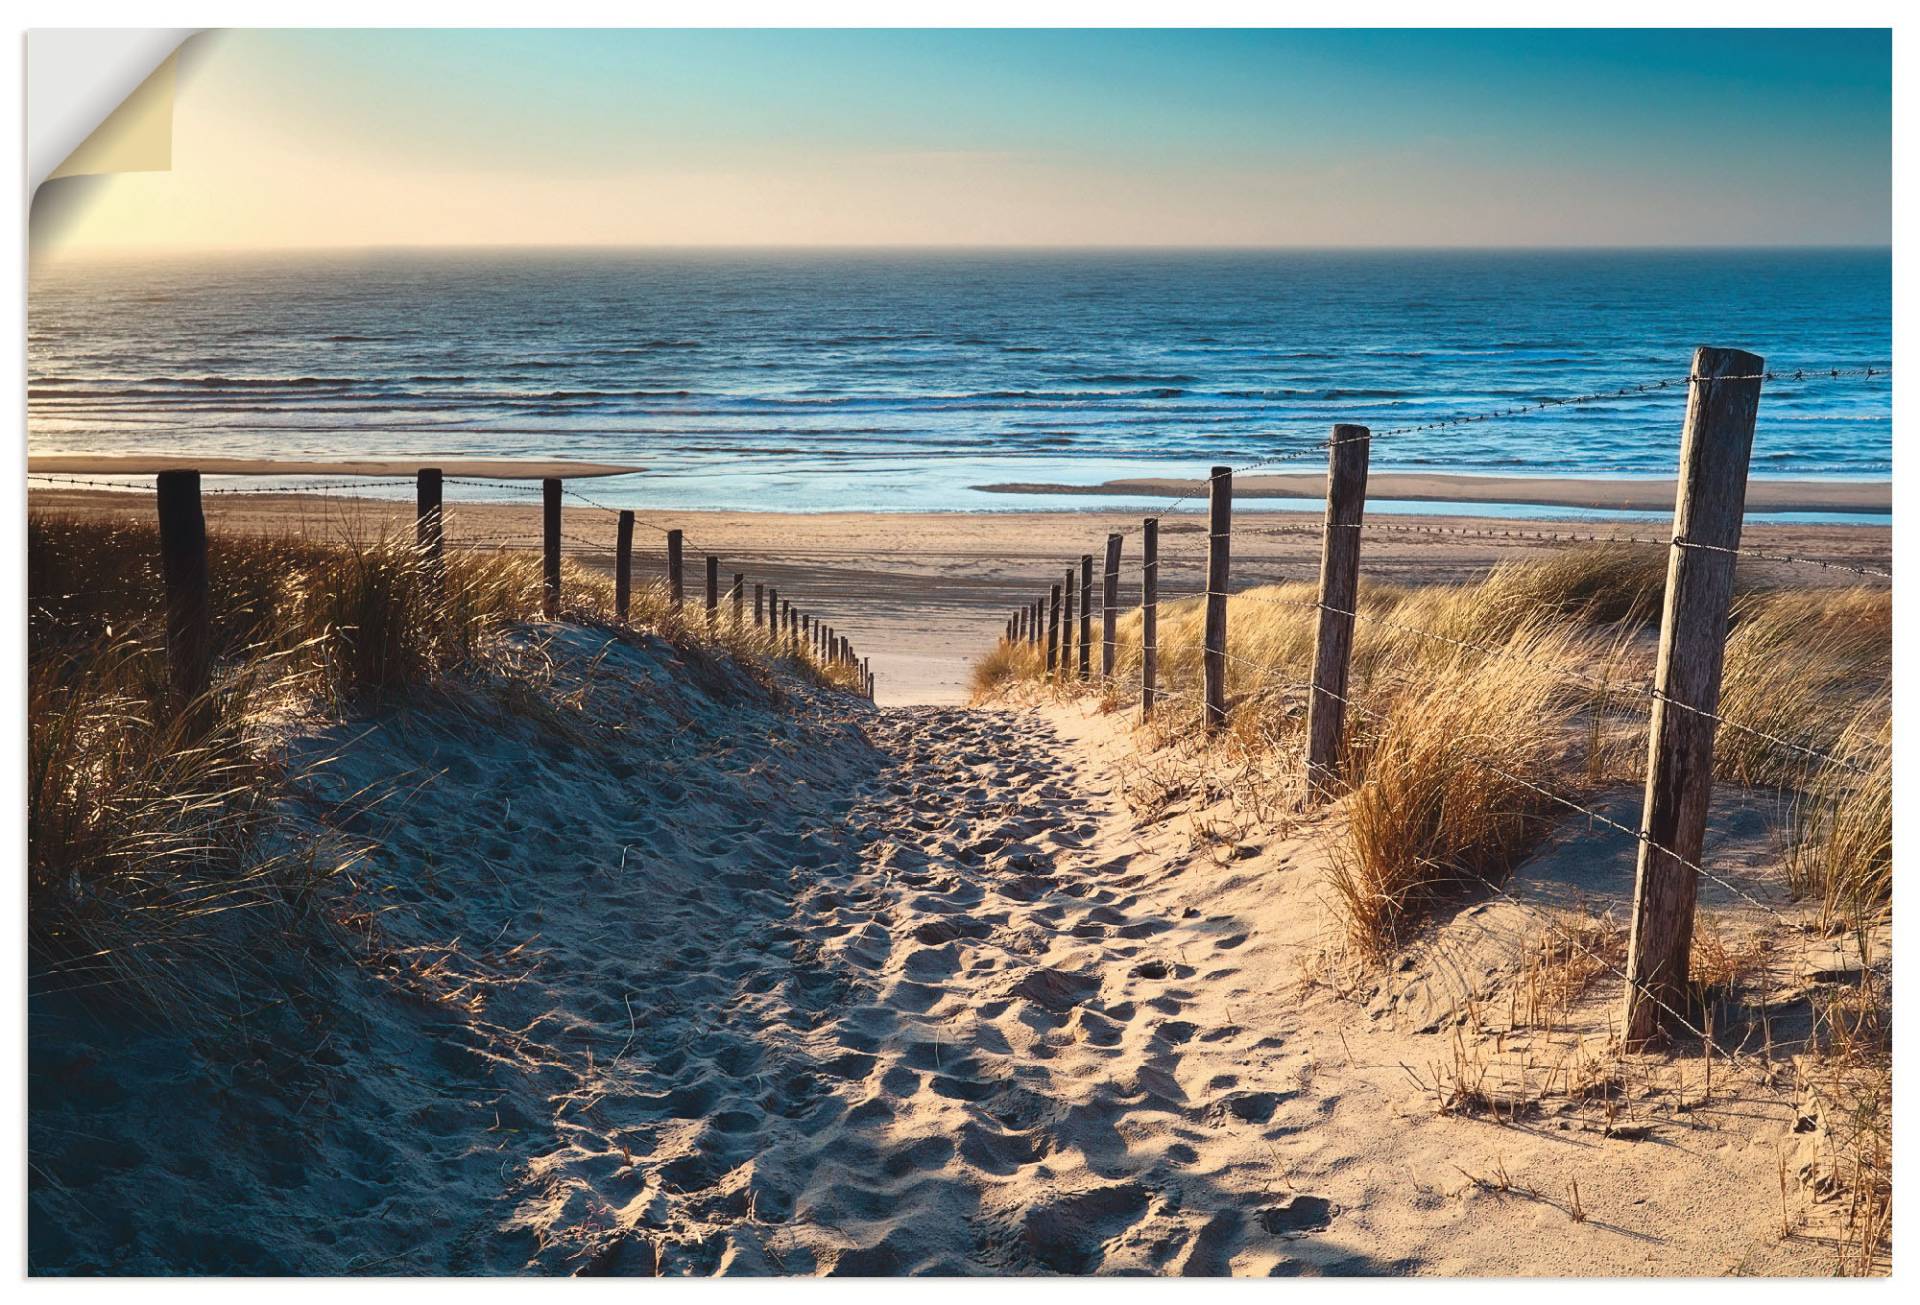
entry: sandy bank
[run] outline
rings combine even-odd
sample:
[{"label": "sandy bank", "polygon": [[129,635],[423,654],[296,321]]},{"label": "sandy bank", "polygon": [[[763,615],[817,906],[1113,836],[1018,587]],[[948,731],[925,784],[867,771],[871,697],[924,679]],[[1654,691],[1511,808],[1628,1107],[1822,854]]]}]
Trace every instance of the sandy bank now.
[{"label": "sandy bank", "polygon": [[[144,475],[173,469],[196,469],[211,475],[310,475],[382,477],[411,476],[423,464],[420,458],[360,458],[341,460],[318,460],[150,455],[49,454],[29,456],[29,472],[81,475]],[[551,477],[594,477],[627,474],[646,470],[640,466],[543,459],[452,458],[424,464],[438,467],[445,475],[515,479],[537,479]]]},{"label": "sandy bank", "polygon": [[[1672,511],[1675,483],[1671,480],[1481,476],[1457,474],[1382,472],[1369,477],[1370,498],[1409,501],[1488,503],[1601,510]],[[1746,504],[1750,511],[1884,514],[1891,511],[1891,481],[1755,480],[1749,482]],[[981,492],[1010,494],[1059,494],[1167,496],[1204,492],[1204,481],[1158,478],[1108,480],[1096,486],[1015,481],[977,486]],[[1321,498],[1325,492],[1324,472],[1236,475],[1233,488],[1236,498]]]}]

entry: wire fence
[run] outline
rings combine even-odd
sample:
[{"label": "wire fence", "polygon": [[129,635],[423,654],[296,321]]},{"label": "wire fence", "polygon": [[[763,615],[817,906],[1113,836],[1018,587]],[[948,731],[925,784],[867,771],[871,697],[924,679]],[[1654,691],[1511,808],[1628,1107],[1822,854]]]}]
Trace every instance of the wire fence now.
[{"label": "wire fence", "polygon": [[[1709,758],[1715,732],[1752,739],[1801,763],[1808,778],[1795,800],[1806,801],[1819,776],[1834,772],[1859,785],[1884,780],[1884,763],[1811,730],[1802,736],[1718,710],[1719,666],[1727,640],[1732,566],[1742,564],[1838,572],[1868,582],[1891,582],[1891,567],[1738,544],[1740,503],[1732,503],[1730,535],[1722,539],[1701,528],[1700,467],[1684,468],[1676,492],[1676,520],[1693,524],[1667,535],[1365,521],[1354,501],[1350,521],[1341,517],[1341,460],[1360,454],[1359,498],[1364,499],[1364,458],[1374,440],[1712,384],[1687,416],[1702,423],[1693,434],[1715,436],[1712,397],[1744,382],[1755,395],[1768,383],[1883,379],[1889,367],[1749,368],[1644,382],[1379,430],[1336,426],[1335,435],[1240,466],[1216,468],[1205,482],[1169,501],[1163,512],[1204,495],[1215,505],[1230,501],[1233,475],[1311,456],[1329,458],[1329,503],[1324,524],[1255,524],[1254,533],[1317,536],[1322,545],[1322,572],[1297,578],[1319,586],[1311,599],[1227,584],[1230,510],[1216,507],[1203,576],[1199,584],[1161,589],[1170,558],[1144,548],[1159,536],[1157,517],[1139,531],[1122,531],[1140,566],[1140,624],[1127,643],[1116,635],[1116,617],[1095,592],[1113,592],[1112,582],[1080,585],[1076,612],[1069,566],[1065,579],[1012,610],[1004,636],[1037,652],[1049,681],[1104,693],[1110,702],[1125,692],[1124,675],[1139,676],[1142,718],[1178,731],[1177,715],[1188,713],[1197,747],[1226,722],[1228,672],[1240,673],[1236,713],[1278,703],[1287,718],[1309,722],[1300,792],[1315,789],[1312,717],[1330,703],[1372,735],[1404,726],[1391,712],[1399,685],[1371,677],[1359,692],[1346,684],[1351,631],[1358,626],[1546,676],[1586,696],[1593,713],[1627,711],[1647,730],[1649,802],[1679,762],[1700,760],[1673,756],[1671,712],[1700,723]],[[1601,676],[1512,642],[1424,626],[1395,615],[1391,595],[1378,602],[1329,600],[1330,573],[1343,555],[1357,571],[1360,538],[1365,532],[1472,540],[1519,548],[1614,547],[1655,550],[1666,556],[1668,583],[1660,592],[1662,657],[1644,678]],[[1603,810],[1553,773],[1519,774],[1462,738],[1458,756],[1551,809],[1585,819],[1588,830],[1626,838],[1636,850],[1633,933],[1625,965],[1567,931],[1566,942],[1620,983],[1626,1008],[1620,1025],[1630,1046],[1644,1045],[1650,1021],[1697,1040],[1705,1057],[1756,1070],[1756,1059],[1718,1039],[1710,1017],[1684,998],[1688,957],[1678,957],[1681,981],[1673,982],[1673,955],[1649,958],[1649,935],[1673,922],[1651,921],[1644,901],[1649,875],[1685,874],[1769,921],[1780,938],[1800,940],[1804,950],[1822,946],[1800,913],[1681,848],[1704,846],[1707,803],[1703,794],[1692,827],[1649,804],[1638,827]],[[1241,653],[1230,642],[1235,607],[1248,603],[1292,609],[1312,626],[1314,658],[1305,668]],[[1689,674],[1670,671],[1678,623],[1697,621],[1704,608],[1696,592],[1669,589],[1678,573],[1698,589],[1690,557],[1723,569],[1712,628],[1712,690],[1702,697]],[[1205,605],[1205,637],[1159,638],[1162,605],[1180,604],[1190,623],[1195,601]],[[1558,925],[1553,913],[1518,898],[1500,879],[1456,866],[1473,887]],[[1358,744],[1351,726],[1339,732],[1342,759]],[[1693,892],[1689,889],[1682,938],[1691,939]],[[1340,665],[1330,674],[1324,653],[1332,636]],[[1365,785],[1364,759],[1342,782]],[[1742,486],[1752,409],[1739,451]],[[1085,648],[1091,620],[1098,649]],[[1757,1074],[1753,1081],[1772,1087],[1771,1074]],[[1879,701],[1869,685],[1864,705]]]},{"label": "wire fence", "polygon": [[[666,541],[663,579],[675,611],[703,601],[700,595],[689,596],[683,572],[689,544],[683,530],[611,506],[556,477],[528,481],[443,475],[435,468],[422,468],[411,477],[314,478],[285,483],[206,486],[197,470],[163,471],[151,477],[105,477],[29,471],[28,482],[52,487],[154,493],[159,507],[161,570],[167,581],[169,611],[181,607],[205,621],[208,608],[205,517],[200,503],[207,496],[245,496],[275,500],[311,498],[330,507],[335,493],[351,496],[368,488],[414,488],[414,542],[427,564],[437,566],[445,552],[470,554],[490,550],[539,550],[543,558],[544,614],[551,619],[561,615],[562,557],[611,566],[615,576],[614,620],[626,624],[631,609],[634,525],[658,532]],[[878,684],[869,659],[862,657],[851,639],[792,590],[756,582],[749,614],[746,573],[737,571],[723,588],[718,582],[719,553],[706,553],[704,609],[708,626],[755,630],[766,652],[814,666],[871,699]],[[498,530],[497,519],[481,515],[475,532],[448,529],[462,524],[457,504],[449,511],[446,487],[479,489],[540,505],[541,530]],[[587,515],[567,523],[563,505],[577,503]],[[208,668],[198,665],[183,674],[187,680],[204,680]],[[591,533],[591,524],[612,524],[613,532],[602,538]]]}]

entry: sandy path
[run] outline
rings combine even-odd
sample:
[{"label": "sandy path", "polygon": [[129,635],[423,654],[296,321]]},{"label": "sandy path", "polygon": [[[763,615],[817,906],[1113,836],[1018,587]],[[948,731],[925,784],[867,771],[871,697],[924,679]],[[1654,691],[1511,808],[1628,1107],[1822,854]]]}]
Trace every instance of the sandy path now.
[{"label": "sandy path", "polygon": [[[314,973],[237,1076],[224,1059],[210,1071],[173,1035],[37,1017],[34,1249],[40,1268],[150,1272],[1046,1273],[1701,1273],[1821,1271],[1817,1246],[1779,1240],[1777,1176],[1796,1113],[1778,1094],[1721,1079],[1713,1105],[1635,1098],[1631,1141],[1594,1102],[1546,1101],[1515,1122],[1444,1114],[1411,1078],[1449,1056],[1462,1012],[1531,947],[1531,907],[1472,906],[1357,996],[1310,981],[1311,960],[1329,938],[1319,832],[1259,833],[1216,804],[1139,822],[1126,799],[1141,770],[1123,722],[1081,709],[875,708],[591,629],[533,626],[513,645],[553,680],[539,695],[499,690],[325,728],[300,747],[330,763],[301,782],[301,805],[375,841],[354,963]],[[1616,908],[1631,886],[1631,842],[1593,854],[1591,843],[1515,875],[1515,893]],[[1762,833],[1709,847],[1716,867],[1775,859]],[[1496,1196],[1485,1176],[1505,1171],[1519,1186]]]}]

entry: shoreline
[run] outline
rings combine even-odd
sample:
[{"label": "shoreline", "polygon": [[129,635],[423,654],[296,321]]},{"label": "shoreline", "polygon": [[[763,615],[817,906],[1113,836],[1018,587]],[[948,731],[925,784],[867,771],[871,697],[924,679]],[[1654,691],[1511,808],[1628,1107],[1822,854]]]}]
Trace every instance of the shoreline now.
[{"label": "shoreline", "polygon": [[[365,457],[346,459],[301,460],[258,457],[228,457],[193,455],[158,455],[42,454],[28,456],[28,473],[87,475],[148,475],[167,470],[197,470],[208,475],[267,476],[315,475],[388,477],[413,474],[423,466],[437,467],[444,475],[534,480],[552,477],[603,477],[644,472],[647,468],[636,465],[572,461],[563,459],[514,459],[463,457],[424,461],[419,457]],[[275,492],[271,487],[263,487],[261,493]]]},{"label": "shoreline", "polygon": [[[1445,503],[1459,502],[1608,511],[1672,512],[1676,482],[1671,478],[1647,479],[1473,475],[1461,473],[1377,472],[1368,477],[1369,496],[1381,500]],[[1745,508],[1750,512],[1810,512],[1838,514],[1882,515],[1892,513],[1892,481],[1782,480],[1749,479]],[[1013,495],[1159,496],[1206,493],[1206,481],[1174,477],[1148,477],[1112,480],[1093,485],[1034,482],[1005,482],[972,486],[977,492]],[[1324,474],[1303,472],[1236,476],[1233,488],[1235,498],[1321,500],[1325,492]]]}]

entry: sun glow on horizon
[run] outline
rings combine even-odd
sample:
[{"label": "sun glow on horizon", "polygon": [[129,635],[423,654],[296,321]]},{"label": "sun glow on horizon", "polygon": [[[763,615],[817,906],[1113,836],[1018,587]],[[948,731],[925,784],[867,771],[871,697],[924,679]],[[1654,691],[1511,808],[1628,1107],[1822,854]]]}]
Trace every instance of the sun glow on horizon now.
[{"label": "sun glow on horizon", "polygon": [[426,247],[1456,247],[1873,244],[1890,243],[1890,39],[1886,32],[899,32],[641,31],[612,32],[232,31],[197,37],[180,54],[172,171],[54,181],[35,199],[35,256],[138,250]]}]

